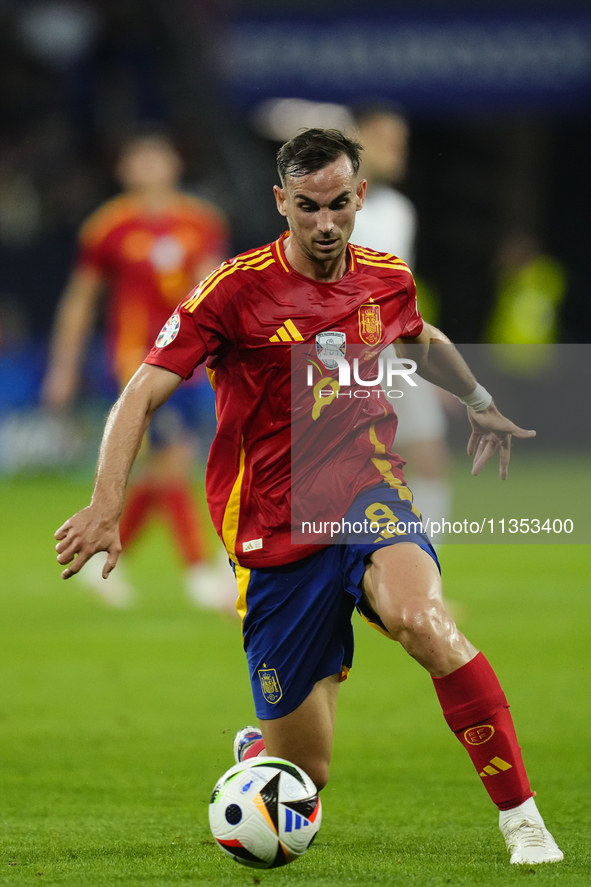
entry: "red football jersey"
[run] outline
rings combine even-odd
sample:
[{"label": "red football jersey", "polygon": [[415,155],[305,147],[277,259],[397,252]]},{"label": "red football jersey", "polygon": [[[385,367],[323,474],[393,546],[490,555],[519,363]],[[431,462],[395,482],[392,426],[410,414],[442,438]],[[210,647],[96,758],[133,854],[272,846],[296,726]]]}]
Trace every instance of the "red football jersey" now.
[{"label": "red football jersey", "polygon": [[[244,567],[266,567],[292,562],[318,551],[317,543],[293,544],[291,527],[322,502],[322,513],[342,517],[358,493],[384,480],[401,485],[403,460],[391,452],[397,420],[388,398],[320,397],[317,384],[338,387],[330,350],[351,344],[365,353],[367,378],[375,378],[375,365],[380,350],[401,336],[415,338],[422,329],[412,276],[406,264],[395,257],[348,244],[349,268],[340,281],[325,283],[308,278],[289,267],[283,248],[284,235],[276,242],[241,255],[221,265],[183,301],[160,334],[145,362],[169,369],[186,379],[204,359],[216,394],[218,426],[207,467],[206,489],[212,520],[232,559]],[[312,385],[303,365],[312,366]],[[292,491],[297,500],[292,521]]]},{"label": "red football jersey", "polygon": [[107,309],[108,342],[119,381],[124,385],[138,368],[170,312],[196,282],[196,268],[205,256],[227,256],[227,234],[224,219],[215,207],[183,194],[178,194],[163,214],[150,215],[132,194],[123,194],[105,203],[86,221],[81,230],[78,265],[94,267],[104,276],[111,289]]}]

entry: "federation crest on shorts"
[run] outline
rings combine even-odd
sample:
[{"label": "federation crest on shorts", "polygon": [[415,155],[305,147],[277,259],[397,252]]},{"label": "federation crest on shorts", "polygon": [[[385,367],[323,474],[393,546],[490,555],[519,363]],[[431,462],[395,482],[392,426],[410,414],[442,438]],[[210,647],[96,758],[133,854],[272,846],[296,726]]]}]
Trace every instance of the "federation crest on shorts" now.
[{"label": "federation crest on shorts", "polygon": [[175,313],[171,316],[162,329],[158,336],[155,344],[157,348],[162,348],[170,344],[176,337],[179,331],[181,321],[179,315]]},{"label": "federation crest on shorts", "polygon": [[316,334],[316,350],[319,358],[327,370],[333,370],[338,368],[338,358],[345,358],[346,346],[346,337],[345,333],[334,331],[328,331]]},{"label": "federation crest on shorts", "polygon": [[359,323],[359,332],[361,340],[365,343],[371,345],[375,345],[381,341],[382,335],[382,327],[380,309],[380,305],[373,304],[365,304],[359,307],[358,311]]},{"label": "federation crest on shorts", "polygon": [[262,693],[265,700],[269,703],[275,705],[282,697],[282,690],[278,678],[276,669],[264,667],[258,670]]}]

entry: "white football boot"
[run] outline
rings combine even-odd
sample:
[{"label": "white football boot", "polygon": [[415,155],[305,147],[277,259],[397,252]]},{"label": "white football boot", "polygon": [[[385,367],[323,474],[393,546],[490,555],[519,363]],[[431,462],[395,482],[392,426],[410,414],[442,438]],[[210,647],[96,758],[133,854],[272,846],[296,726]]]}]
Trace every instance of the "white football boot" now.
[{"label": "white football boot", "polygon": [[233,742],[233,752],[236,763],[240,763],[244,758],[245,752],[256,742],[263,738],[259,728],[252,726],[247,726],[237,732]]},{"label": "white football boot", "polygon": [[544,822],[537,809],[534,799],[530,799],[518,807],[508,811],[500,811],[499,825],[506,842],[507,849],[510,855],[510,863],[520,865],[533,865],[559,862],[563,860],[563,854],[550,833],[545,827]]}]

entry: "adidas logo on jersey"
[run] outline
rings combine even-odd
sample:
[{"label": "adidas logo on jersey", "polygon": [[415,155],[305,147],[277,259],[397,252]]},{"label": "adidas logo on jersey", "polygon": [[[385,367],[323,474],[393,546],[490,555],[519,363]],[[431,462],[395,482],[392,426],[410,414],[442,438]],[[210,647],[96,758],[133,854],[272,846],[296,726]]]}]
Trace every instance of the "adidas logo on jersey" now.
[{"label": "adidas logo on jersey", "polygon": [[270,337],[269,341],[274,343],[279,342],[285,343],[298,342],[302,342],[305,340],[291,319],[287,319],[281,327],[276,330],[276,334]]}]

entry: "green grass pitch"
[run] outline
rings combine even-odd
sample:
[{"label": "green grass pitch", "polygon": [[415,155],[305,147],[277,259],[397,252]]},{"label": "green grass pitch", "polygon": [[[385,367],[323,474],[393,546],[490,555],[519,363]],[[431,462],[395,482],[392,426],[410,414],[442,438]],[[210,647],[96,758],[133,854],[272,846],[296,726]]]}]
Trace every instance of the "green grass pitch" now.
[{"label": "green grass pitch", "polygon": [[357,620],[356,664],[340,695],[331,782],[323,794],[324,820],[317,842],[305,857],[284,869],[266,873],[243,868],[226,859],[212,841],[207,824],[207,802],[216,779],[231,765],[231,740],[236,729],[252,721],[253,714],[237,621],[195,610],[184,600],[178,565],[164,530],[154,526],[129,557],[130,573],[142,595],[130,612],[109,611],[72,581],[62,583],[54,556],[53,530],[88,499],[89,483],[57,478],[0,480],[0,885],[43,884],[73,887],[203,885],[426,885],[591,885],[591,675],[589,545],[449,545],[441,551],[446,588],[463,629],[495,665],[510,701],[538,804],[566,856],[564,864],[537,869],[511,867],[497,827],[497,816],[466,755],[444,723],[428,676],[397,647]]}]

